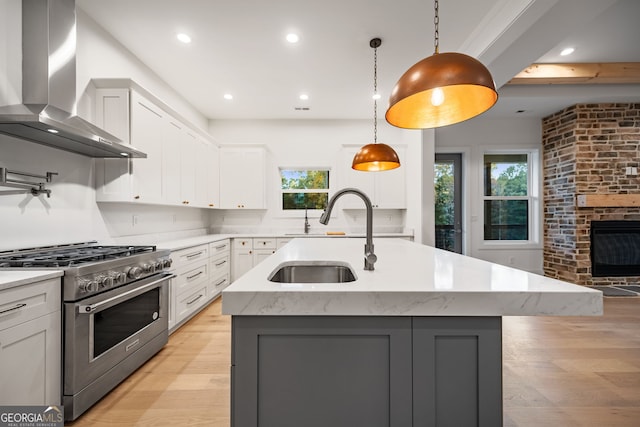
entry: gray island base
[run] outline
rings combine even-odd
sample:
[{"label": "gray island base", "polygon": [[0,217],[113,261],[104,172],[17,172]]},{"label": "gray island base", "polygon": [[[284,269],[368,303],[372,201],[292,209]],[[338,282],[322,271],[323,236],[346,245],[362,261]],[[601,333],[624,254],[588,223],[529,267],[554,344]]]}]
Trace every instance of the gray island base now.
[{"label": "gray island base", "polygon": [[[362,250],[365,239],[294,239],[223,291],[223,313],[232,316],[231,419],[233,427],[354,427],[467,426],[496,427],[502,425],[502,316],[593,316],[602,314],[602,292],[402,240],[389,239],[377,242],[375,271],[362,271]],[[351,265],[357,277],[348,283],[281,283],[269,281],[268,277],[284,263],[310,261],[339,262]]]},{"label": "gray island base", "polygon": [[309,317],[287,316],[233,316],[232,321],[232,425],[236,427],[341,427],[480,426],[493,427],[502,425],[501,317],[360,317],[321,316]]}]

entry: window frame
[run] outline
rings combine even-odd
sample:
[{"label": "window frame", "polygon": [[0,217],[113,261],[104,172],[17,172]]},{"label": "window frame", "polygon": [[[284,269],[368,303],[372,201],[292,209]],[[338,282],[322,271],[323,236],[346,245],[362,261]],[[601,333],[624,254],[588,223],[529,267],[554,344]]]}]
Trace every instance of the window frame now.
[{"label": "window frame", "polygon": [[[480,157],[479,192],[480,233],[480,248],[488,249],[522,247],[533,248],[540,247],[540,240],[539,231],[541,226],[540,197],[540,178],[541,174],[540,151],[532,148],[512,149],[483,149]],[[485,195],[485,155],[527,155],[527,196],[489,196]],[[485,200],[527,200],[527,224],[528,240],[485,240],[484,234],[485,220]]]},{"label": "window frame", "polygon": [[[279,217],[303,218],[305,215],[305,209],[284,209],[282,203],[283,194],[288,193],[327,193],[327,200],[331,198],[333,182],[335,179],[333,168],[328,166],[294,166],[290,167],[286,166],[278,166],[278,186],[279,190],[278,199],[278,203]],[[282,189],[282,185],[281,183],[283,170],[294,171],[325,171],[329,174],[328,178],[329,184],[327,189],[304,189],[288,190]],[[319,218],[325,210],[321,209],[307,209],[306,213],[308,217]]]}]

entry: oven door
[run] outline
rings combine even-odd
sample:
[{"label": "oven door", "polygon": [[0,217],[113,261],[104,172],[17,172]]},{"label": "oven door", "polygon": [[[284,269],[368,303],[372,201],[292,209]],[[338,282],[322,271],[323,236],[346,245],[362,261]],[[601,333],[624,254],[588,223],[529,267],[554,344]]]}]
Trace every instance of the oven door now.
[{"label": "oven door", "polygon": [[127,358],[142,357],[148,358],[149,351],[139,351],[152,341],[156,346],[160,339],[162,345],[166,344],[168,337],[168,286],[173,274],[161,273],[77,302],[65,302],[64,365],[64,395],[72,395],[79,392]]}]

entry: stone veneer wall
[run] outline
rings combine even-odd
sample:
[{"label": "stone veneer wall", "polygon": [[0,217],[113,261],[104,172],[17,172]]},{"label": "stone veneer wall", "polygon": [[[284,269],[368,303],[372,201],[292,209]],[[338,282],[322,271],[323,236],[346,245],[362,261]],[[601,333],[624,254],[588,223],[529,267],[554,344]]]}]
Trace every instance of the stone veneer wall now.
[{"label": "stone veneer wall", "polygon": [[590,241],[590,225],[592,220],[640,220],[640,207],[592,208],[577,208],[576,203],[576,194],[640,194],[640,176],[626,176],[625,167],[637,167],[640,171],[640,103],[635,104],[577,104],[543,119],[542,128],[543,159],[544,241],[543,262],[545,275],[583,285],[627,284],[640,283],[640,277],[591,277]]}]

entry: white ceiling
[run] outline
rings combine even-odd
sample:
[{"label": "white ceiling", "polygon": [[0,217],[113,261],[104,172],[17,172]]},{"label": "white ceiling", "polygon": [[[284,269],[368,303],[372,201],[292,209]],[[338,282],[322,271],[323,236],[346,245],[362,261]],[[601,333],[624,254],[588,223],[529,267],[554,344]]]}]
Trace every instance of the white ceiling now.
[{"label": "white ceiling", "polygon": [[[139,58],[209,119],[275,119],[296,118],[313,119],[368,118],[373,116],[373,50],[368,41],[375,36],[383,39],[378,54],[379,117],[383,117],[390,91],[404,71],[417,61],[433,53],[433,2],[423,0],[117,0],[77,0],[77,5]],[[640,62],[640,0],[440,0],[440,51],[464,52],[480,59],[491,71],[497,85],[501,86],[529,64],[536,62]],[[640,85],[573,86],[506,86],[500,89],[500,100],[486,115],[516,117],[516,110],[526,110],[518,115],[541,117],[578,102],[640,102]],[[177,32],[190,33],[193,42],[186,46],[175,39]],[[302,39],[295,46],[284,40],[288,32],[297,32]],[[559,50],[568,45],[575,46],[576,52],[568,57],[559,57]],[[298,96],[303,92],[309,94],[309,101],[299,101]],[[222,99],[225,92],[234,94],[232,102]],[[294,107],[309,107],[309,111],[296,111]]]}]

